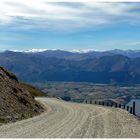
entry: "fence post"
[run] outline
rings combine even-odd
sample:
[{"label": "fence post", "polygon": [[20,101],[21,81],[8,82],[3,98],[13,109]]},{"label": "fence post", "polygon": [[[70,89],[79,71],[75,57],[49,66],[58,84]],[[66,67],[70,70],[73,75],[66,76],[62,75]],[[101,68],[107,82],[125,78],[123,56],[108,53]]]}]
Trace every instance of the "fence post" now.
[{"label": "fence post", "polygon": [[133,103],[133,115],[135,115],[135,100]]},{"label": "fence post", "polygon": [[123,109],[125,109],[125,105],[123,105]]},{"label": "fence post", "polygon": [[119,104],[119,108],[121,108],[121,104]]},{"label": "fence post", "polygon": [[90,104],[92,104],[92,100],[90,100]]},{"label": "fence post", "polygon": [[104,100],[102,104],[104,107]]},{"label": "fence post", "polygon": [[129,106],[127,106],[127,111],[129,111]]},{"label": "fence post", "polygon": [[97,103],[95,100],[95,105]]},{"label": "fence post", "polygon": [[109,106],[109,103],[107,101],[107,106]]},{"label": "fence post", "polygon": [[132,115],[133,111],[133,108],[131,106],[130,108],[130,112]]}]

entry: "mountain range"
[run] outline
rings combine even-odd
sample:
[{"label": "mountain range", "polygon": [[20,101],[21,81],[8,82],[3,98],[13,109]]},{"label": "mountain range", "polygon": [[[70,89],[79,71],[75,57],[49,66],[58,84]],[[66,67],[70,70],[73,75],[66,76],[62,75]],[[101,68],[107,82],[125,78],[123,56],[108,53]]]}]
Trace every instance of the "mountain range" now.
[{"label": "mountain range", "polygon": [[84,53],[64,51],[65,50],[45,50],[47,51],[31,52],[22,52],[6,51],[0,53],[0,65],[5,67],[16,74],[19,78],[21,80],[34,83],[35,82],[60,81],[88,82],[99,83],[106,84],[111,83],[140,84],[140,52],[138,49],[137,51],[129,50],[125,51],[121,50],[114,50],[101,52],[91,51]]}]

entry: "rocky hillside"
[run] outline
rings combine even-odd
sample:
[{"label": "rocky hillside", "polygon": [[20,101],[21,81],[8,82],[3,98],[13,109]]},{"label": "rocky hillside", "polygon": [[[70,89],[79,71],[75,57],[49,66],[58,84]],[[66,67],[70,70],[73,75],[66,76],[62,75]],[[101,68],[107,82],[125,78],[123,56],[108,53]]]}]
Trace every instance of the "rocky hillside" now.
[{"label": "rocky hillside", "polygon": [[32,117],[42,112],[43,112],[43,108],[41,106],[28,91],[23,88],[15,75],[6,70],[2,67],[0,67],[0,123],[14,122],[15,121],[27,118]]}]

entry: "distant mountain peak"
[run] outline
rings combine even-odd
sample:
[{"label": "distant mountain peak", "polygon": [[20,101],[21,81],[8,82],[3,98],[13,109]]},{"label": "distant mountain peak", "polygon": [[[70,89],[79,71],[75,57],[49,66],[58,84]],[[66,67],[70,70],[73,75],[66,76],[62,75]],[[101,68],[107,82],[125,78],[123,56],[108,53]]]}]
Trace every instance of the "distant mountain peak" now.
[{"label": "distant mountain peak", "polygon": [[67,50],[70,52],[77,53],[84,53],[93,52],[95,50],[91,49],[75,49],[71,50]]},{"label": "distant mountain peak", "polygon": [[47,49],[38,49],[32,48],[34,49],[26,50],[12,50],[10,51],[17,52],[21,52],[30,53],[43,52],[49,50]]},{"label": "distant mountain peak", "polygon": [[140,50],[123,50],[119,49],[109,50],[102,50],[102,51],[91,49],[72,49],[68,50],[60,49],[45,49],[41,48],[37,49],[38,48],[32,48],[34,49],[24,50],[6,50],[9,52],[16,52],[31,53],[38,53],[51,51],[52,53],[53,51],[56,52],[54,51],[63,52],[78,53],[80,54],[89,53],[95,52],[100,53],[108,52],[113,53],[118,53],[116,54],[120,53],[118,54],[127,53],[135,53],[140,52]]},{"label": "distant mountain peak", "polygon": [[32,53],[42,52],[49,51],[62,51],[76,53],[86,53],[94,51],[93,49],[73,49],[69,50],[57,49],[40,49],[32,48],[34,49],[26,50],[9,50],[15,52],[19,52]]}]

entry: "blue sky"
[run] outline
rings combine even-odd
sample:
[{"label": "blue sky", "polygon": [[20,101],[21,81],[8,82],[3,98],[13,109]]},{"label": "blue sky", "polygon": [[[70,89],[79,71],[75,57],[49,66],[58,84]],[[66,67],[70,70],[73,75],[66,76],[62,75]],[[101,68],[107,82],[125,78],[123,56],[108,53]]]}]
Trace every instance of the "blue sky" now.
[{"label": "blue sky", "polygon": [[47,2],[47,0],[40,0],[35,2],[34,0],[26,0],[22,1],[16,0],[1,0],[0,3],[0,51],[7,50],[19,50],[42,49],[50,49],[77,50],[90,50],[90,49],[102,51],[102,50],[121,49],[133,49],[140,50],[140,3],[107,3],[75,2]]}]

